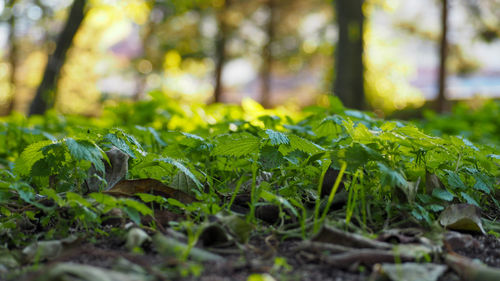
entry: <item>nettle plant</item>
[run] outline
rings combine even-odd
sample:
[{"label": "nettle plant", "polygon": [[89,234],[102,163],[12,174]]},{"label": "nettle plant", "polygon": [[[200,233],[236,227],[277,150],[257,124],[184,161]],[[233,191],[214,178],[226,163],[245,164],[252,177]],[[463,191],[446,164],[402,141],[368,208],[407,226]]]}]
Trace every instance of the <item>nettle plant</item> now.
[{"label": "nettle plant", "polygon": [[[264,204],[278,205],[282,224],[287,218],[299,221],[302,237],[308,236],[309,225],[315,231],[332,216],[341,216],[347,224],[353,222],[379,230],[404,215],[413,219],[416,223],[429,225],[449,203],[463,202],[483,207],[499,207],[494,195],[498,185],[500,157],[494,148],[474,144],[461,137],[434,137],[426,134],[413,125],[397,121],[386,121],[374,118],[363,112],[346,110],[333,99],[330,108],[310,107],[300,113],[301,119],[264,113],[256,118],[238,107],[197,107],[178,114],[182,107],[165,107],[158,99],[146,104],[151,111],[166,113],[142,117],[140,124],[133,124],[127,119],[122,123],[108,112],[112,119],[88,120],[87,127],[81,118],[56,116],[52,112],[45,118],[28,120],[15,115],[0,125],[0,157],[3,169],[0,175],[0,223],[5,234],[19,242],[24,239],[14,234],[17,222],[39,220],[48,227],[59,222],[78,221],[77,227],[99,230],[103,214],[114,208],[120,208],[137,224],[141,223],[140,216],[152,215],[155,207],[187,212],[192,220],[203,221],[210,215],[230,211],[240,193],[249,195],[247,220],[255,223],[256,209]],[[141,194],[142,201],[132,198],[116,198],[100,193],[84,194],[84,185],[90,168],[103,172],[109,160],[105,151],[114,147],[129,155],[127,179],[156,179],[199,200],[191,205]],[[330,212],[341,193],[345,201],[339,212]],[[70,232],[75,223],[61,223],[61,227]],[[183,123],[189,124],[189,132],[178,126]],[[69,210],[62,218],[60,208]],[[325,189],[324,181],[332,185]],[[122,106],[117,112],[122,115]],[[129,109],[135,105],[126,104]]]}]

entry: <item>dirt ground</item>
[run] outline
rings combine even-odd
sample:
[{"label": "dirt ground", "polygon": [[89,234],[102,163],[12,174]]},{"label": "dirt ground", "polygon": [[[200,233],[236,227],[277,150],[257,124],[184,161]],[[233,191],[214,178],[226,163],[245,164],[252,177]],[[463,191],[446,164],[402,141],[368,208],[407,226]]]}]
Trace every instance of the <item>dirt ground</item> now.
[{"label": "dirt ground", "polygon": [[[114,238],[104,239],[95,243],[85,243],[66,250],[57,258],[44,264],[40,269],[26,274],[21,278],[12,276],[9,280],[37,280],[53,265],[63,262],[70,262],[95,266],[101,268],[116,269],[117,260],[124,259],[130,264],[139,266],[150,276],[156,276],[156,280],[201,280],[205,281],[218,280],[237,280],[246,281],[252,273],[267,273],[276,280],[329,280],[333,281],[384,280],[373,273],[373,266],[366,266],[362,264],[355,264],[347,269],[338,268],[334,265],[324,263],[321,258],[296,249],[301,241],[292,239],[281,241],[269,236],[260,236],[252,238],[248,244],[242,248],[234,247],[214,250],[220,255],[224,257],[224,261],[203,263],[203,272],[197,276],[180,277],[178,269],[184,266],[175,258],[164,258],[146,245],[144,254],[132,254],[125,249],[124,242]],[[466,235],[467,243],[460,243],[451,246],[453,251],[460,255],[479,260],[490,267],[500,268],[500,240],[491,235]],[[453,270],[449,269],[439,278],[440,281],[461,280],[459,276]],[[158,271],[157,264],[171,271],[169,275],[165,276]],[[276,257],[281,257],[287,263],[276,266]],[[438,263],[443,261],[433,261]]]}]

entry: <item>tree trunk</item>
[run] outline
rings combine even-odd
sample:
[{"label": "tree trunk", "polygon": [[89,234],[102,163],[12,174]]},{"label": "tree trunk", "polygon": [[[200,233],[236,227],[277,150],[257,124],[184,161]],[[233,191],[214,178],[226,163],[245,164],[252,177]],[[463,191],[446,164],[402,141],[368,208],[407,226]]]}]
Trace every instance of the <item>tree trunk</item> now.
[{"label": "tree trunk", "polygon": [[339,36],[335,54],[335,79],[333,87],[334,94],[337,95],[346,107],[357,109],[363,109],[365,104],[364,85],[363,43],[363,31],[364,17],[362,9],[363,0],[335,0],[336,10],[336,15],[338,23]]},{"label": "tree trunk", "polygon": [[271,107],[271,99],[272,61],[273,61],[272,44],[275,38],[276,6],[276,0],[267,0],[267,7],[269,11],[269,18],[267,24],[266,30],[268,39],[262,50],[262,58],[263,62],[261,72],[261,104],[266,108]]},{"label": "tree trunk", "polygon": [[65,61],[67,52],[72,44],[73,39],[81,24],[84,18],[84,11],[86,0],[74,0],[64,28],[58,38],[55,51],[49,58],[45,69],[42,81],[38,88],[34,99],[30,106],[29,115],[44,114],[46,110],[54,106],[56,96],[57,84],[61,69]]},{"label": "tree trunk", "polygon": [[216,13],[218,24],[218,32],[215,44],[215,54],[216,58],[215,75],[215,83],[213,100],[214,104],[222,101],[223,89],[222,77],[225,61],[226,63],[226,44],[227,40],[228,26],[226,22],[226,12],[230,5],[231,5],[230,0],[226,0],[224,6],[219,9]]},{"label": "tree trunk", "polygon": [[442,0],[441,21],[441,33],[439,53],[440,61],[439,67],[438,88],[439,86],[436,102],[436,111],[441,113],[447,110],[448,108],[446,97],[446,64],[448,48],[447,38],[448,26],[448,0]]},{"label": "tree trunk", "polygon": [[[10,67],[10,93],[8,104],[6,109],[5,114],[8,115],[14,110],[16,104],[16,100],[15,95],[17,82],[16,84],[17,55],[17,45],[15,41],[15,25],[16,20],[14,15],[12,12],[8,21],[9,27],[9,34],[8,41],[10,45],[8,55],[8,59]],[[10,2],[9,8],[12,9],[17,1],[14,0]]]}]

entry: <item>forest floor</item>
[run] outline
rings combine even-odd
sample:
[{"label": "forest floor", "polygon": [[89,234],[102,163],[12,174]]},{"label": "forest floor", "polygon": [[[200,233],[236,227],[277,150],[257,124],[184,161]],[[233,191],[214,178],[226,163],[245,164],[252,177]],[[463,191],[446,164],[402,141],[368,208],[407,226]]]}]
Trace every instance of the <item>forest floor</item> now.
[{"label": "forest floor", "polygon": [[[319,252],[311,247],[304,246],[302,239],[286,239],[281,241],[274,235],[260,235],[251,238],[249,242],[239,247],[213,248],[223,259],[218,261],[200,263],[201,267],[197,274],[181,277],[180,268],[187,268],[175,257],[166,258],[155,251],[150,242],[143,245],[144,253],[134,254],[127,250],[123,241],[113,236],[100,240],[94,243],[82,243],[68,248],[55,258],[44,264],[37,270],[31,270],[21,278],[17,277],[10,280],[64,280],[57,278],[65,275],[72,276],[72,280],[120,280],[120,275],[113,276],[112,272],[130,274],[125,280],[242,280],[344,280],[348,281],[365,280],[436,280],[431,277],[424,277],[417,279],[406,277],[387,279],[379,262],[375,260],[365,259],[365,263],[355,259],[348,267],[333,263],[326,258],[328,251]],[[445,252],[454,252],[457,256],[478,260],[492,268],[500,268],[500,240],[492,235],[470,234],[462,234],[450,231],[444,234],[447,240]],[[75,264],[92,266],[92,269],[109,269],[109,279],[105,278],[105,275],[93,274],[78,276],[78,270],[72,273],[68,270],[55,270],[58,264]],[[443,259],[443,255],[433,259],[433,263],[442,264],[446,268],[437,280],[441,281],[458,280],[474,280],[470,273],[458,272],[447,266]],[[159,271],[160,267],[170,269],[172,275],[165,275]],[[277,256],[282,262],[277,263]],[[258,274],[252,279],[252,274]],[[97,275],[100,279],[95,279]]]}]

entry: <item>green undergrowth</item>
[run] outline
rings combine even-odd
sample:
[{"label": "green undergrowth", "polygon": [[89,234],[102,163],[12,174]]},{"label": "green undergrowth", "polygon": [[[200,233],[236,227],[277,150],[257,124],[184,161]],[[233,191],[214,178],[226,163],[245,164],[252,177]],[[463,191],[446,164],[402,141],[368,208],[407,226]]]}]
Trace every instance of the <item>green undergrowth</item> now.
[{"label": "green undergrowth", "polygon": [[[27,119],[18,114],[7,117],[0,124],[0,247],[7,249],[20,248],[34,241],[60,238],[79,232],[91,237],[111,235],[103,230],[102,224],[110,210],[118,208],[133,222],[148,229],[158,229],[154,221],[145,226],[140,217],[152,215],[158,208],[186,216],[184,221],[170,222],[172,227],[190,234],[195,241],[199,234],[196,227],[208,222],[211,215],[230,216],[238,195],[249,194],[248,211],[239,214],[251,227],[244,228],[247,236],[253,231],[271,230],[308,239],[323,224],[339,223],[353,226],[368,233],[376,233],[386,227],[403,223],[430,227],[448,204],[462,202],[476,205],[484,210],[499,208],[495,195],[498,188],[500,151],[492,145],[476,142],[478,133],[465,125],[461,127],[471,133],[460,136],[433,136],[406,122],[381,120],[363,112],[344,109],[337,99],[331,98],[329,107],[309,107],[299,112],[282,109],[266,111],[253,101],[245,101],[243,106],[204,105],[183,105],[154,92],[150,100],[137,103],[121,103],[107,108],[101,118],[91,119],[74,116],[62,116],[50,111],[44,116]],[[122,198],[96,192],[87,194],[84,189],[92,163],[97,171],[104,171],[107,158],[104,152],[114,146],[129,156],[127,179],[156,179],[197,199],[195,203],[185,204],[175,200],[143,193],[137,198]],[[256,208],[266,205],[279,206],[279,219],[269,224],[257,219]],[[424,125],[427,132],[438,130],[445,132],[446,121],[438,122],[434,118]],[[336,204],[341,193],[346,197],[341,205]],[[496,128],[486,132],[499,138]],[[290,222],[296,225],[297,232],[290,231]],[[336,171],[335,176],[327,181],[331,170]],[[322,182],[330,182],[330,186],[324,187]]]},{"label": "green undergrowth", "polygon": [[424,130],[430,134],[438,136],[451,135],[456,135],[464,137],[473,142],[498,147],[500,146],[500,100],[489,100],[475,99],[468,102],[460,102],[453,107],[450,113],[440,114],[430,111],[424,112],[424,119],[417,122]]}]

